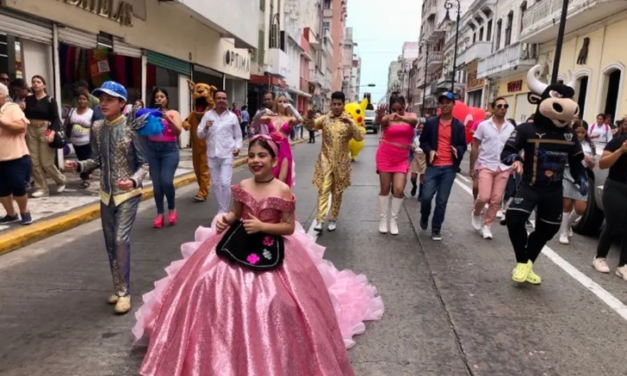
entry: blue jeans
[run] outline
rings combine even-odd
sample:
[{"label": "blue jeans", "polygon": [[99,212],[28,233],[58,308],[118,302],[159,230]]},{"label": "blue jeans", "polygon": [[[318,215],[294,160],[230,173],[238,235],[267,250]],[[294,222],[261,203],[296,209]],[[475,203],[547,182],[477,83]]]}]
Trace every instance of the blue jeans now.
[{"label": "blue jeans", "polygon": [[168,209],[171,211],[175,209],[175,189],[173,180],[178,166],[180,156],[178,146],[175,142],[161,142],[147,141],[146,146],[146,156],[149,164],[150,176],[153,184],[154,196],[158,214],[164,214],[164,195],[168,203]]},{"label": "blue jeans", "polygon": [[428,165],[425,175],[422,191],[421,208],[421,215],[426,223],[431,213],[431,206],[433,197],[436,196],[436,203],[431,227],[433,231],[440,231],[444,220],[446,208],[455,178],[456,174],[454,166],[448,166],[444,167]]}]

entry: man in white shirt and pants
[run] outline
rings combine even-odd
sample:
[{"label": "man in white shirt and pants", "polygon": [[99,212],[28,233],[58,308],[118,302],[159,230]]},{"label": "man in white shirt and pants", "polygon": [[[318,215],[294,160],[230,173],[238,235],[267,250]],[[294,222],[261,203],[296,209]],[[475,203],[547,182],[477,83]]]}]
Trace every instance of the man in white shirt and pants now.
[{"label": "man in white shirt and pants", "polygon": [[231,201],[231,195],[232,173],[234,158],[238,155],[242,146],[242,135],[238,118],[235,114],[228,110],[228,101],[226,92],[218,90],[214,92],[215,109],[208,112],[204,115],[198,127],[197,133],[199,138],[206,138],[208,161],[212,186],[219,208],[219,214],[223,214],[229,212]]}]

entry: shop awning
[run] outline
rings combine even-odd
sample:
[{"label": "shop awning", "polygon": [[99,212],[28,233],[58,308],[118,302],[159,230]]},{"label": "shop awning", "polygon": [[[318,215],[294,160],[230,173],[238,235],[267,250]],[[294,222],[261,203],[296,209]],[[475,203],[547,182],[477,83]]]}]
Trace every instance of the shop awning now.
[{"label": "shop awning", "polygon": [[148,63],[157,66],[182,74],[189,76],[191,76],[192,67],[190,63],[165,55],[152,51],[147,51],[147,57]]},{"label": "shop awning", "polygon": [[294,88],[289,88],[288,86],[287,91],[294,94],[295,94],[299,96],[303,96],[309,98],[313,97],[310,94]]}]

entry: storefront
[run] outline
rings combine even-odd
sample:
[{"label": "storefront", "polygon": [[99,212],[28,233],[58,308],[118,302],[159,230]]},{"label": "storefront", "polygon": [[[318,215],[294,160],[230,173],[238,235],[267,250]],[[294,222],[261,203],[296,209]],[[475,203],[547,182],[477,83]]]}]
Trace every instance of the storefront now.
[{"label": "storefront", "polygon": [[28,81],[34,75],[42,75],[53,85],[53,31],[51,22],[41,20],[21,14],[0,6],[0,72],[8,74],[11,79],[22,78]]},{"label": "storefront", "polygon": [[529,89],[527,88],[526,74],[521,75],[500,80],[498,83],[497,97],[502,97],[506,99],[509,105],[509,108],[506,117],[514,119],[518,123],[525,122],[531,115],[535,113],[535,106],[529,103],[528,98]]},{"label": "storefront", "polygon": [[483,79],[478,79],[477,76],[478,61],[476,60],[472,62],[465,66],[466,82],[465,90],[466,92],[466,98],[465,103],[470,107],[484,108],[485,106],[484,94],[485,80]]}]

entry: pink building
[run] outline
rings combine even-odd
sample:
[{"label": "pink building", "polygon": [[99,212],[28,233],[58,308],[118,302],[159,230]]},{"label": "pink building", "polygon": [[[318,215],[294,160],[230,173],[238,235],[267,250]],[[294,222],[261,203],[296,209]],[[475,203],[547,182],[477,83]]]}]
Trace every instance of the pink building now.
[{"label": "pink building", "polygon": [[333,92],[342,90],[343,72],[342,73],[343,52],[344,30],[345,30],[347,13],[347,0],[324,0],[325,2],[324,6],[326,10],[330,10],[330,12],[325,12],[325,23],[328,22],[331,36],[333,43],[333,56],[330,67],[332,76],[331,79],[331,89]]}]

